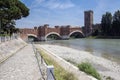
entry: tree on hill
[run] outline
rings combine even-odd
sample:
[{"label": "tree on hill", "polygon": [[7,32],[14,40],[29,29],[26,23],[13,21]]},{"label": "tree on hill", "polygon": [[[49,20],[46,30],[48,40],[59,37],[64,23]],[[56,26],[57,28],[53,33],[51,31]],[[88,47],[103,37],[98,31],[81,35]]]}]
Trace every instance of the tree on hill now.
[{"label": "tree on hill", "polygon": [[29,9],[25,6],[27,5],[23,4],[20,0],[0,0],[0,25],[1,23],[0,27],[1,31],[5,31],[4,32],[6,31],[8,33],[12,33],[15,31],[10,32],[11,30],[12,28],[12,31],[15,27],[15,20],[21,19],[23,17],[27,17],[29,14]]}]

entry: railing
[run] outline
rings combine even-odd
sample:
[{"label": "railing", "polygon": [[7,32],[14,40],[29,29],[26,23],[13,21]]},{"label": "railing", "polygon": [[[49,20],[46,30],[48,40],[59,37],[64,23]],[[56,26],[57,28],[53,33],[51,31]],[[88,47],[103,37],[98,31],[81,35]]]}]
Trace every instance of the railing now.
[{"label": "railing", "polygon": [[16,34],[11,35],[13,36],[0,36],[0,43],[8,41],[15,39],[19,38],[18,37],[18,35]]},{"label": "railing", "polygon": [[54,66],[53,65],[49,66],[43,58],[41,54],[40,56],[39,50],[38,52],[37,50],[33,44],[32,42],[32,46],[37,60],[40,72],[42,76],[42,79],[45,80],[56,80],[54,74]]}]

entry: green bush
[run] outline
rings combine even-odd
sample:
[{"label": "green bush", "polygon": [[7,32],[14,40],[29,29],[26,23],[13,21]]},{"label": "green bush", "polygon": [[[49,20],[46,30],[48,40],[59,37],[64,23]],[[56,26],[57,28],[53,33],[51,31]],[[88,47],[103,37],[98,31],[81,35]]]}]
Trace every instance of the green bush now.
[{"label": "green bush", "polygon": [[8,34],[0,34],[0,36],[11,36]]},{"label": "green bush", "polygon": [[79,64],[78,65],[79,70],[83,71],[88,74],[94,77],[99,80],[101,80],[100,74],[96,71],[96,70],[90,63],[86,62],[81,62],[83,63]]},{"label": "green bush", "polygon": [[115,80],[113,79],[109,76],[105,79],[108,80]]}]

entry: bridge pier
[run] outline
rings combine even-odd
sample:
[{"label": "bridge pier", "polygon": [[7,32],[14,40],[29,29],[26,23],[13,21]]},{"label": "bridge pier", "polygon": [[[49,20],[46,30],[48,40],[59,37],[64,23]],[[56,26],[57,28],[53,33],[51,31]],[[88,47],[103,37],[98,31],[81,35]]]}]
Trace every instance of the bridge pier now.
[{"label": "bridge pier", "polygon": [[42,41],[46,41],[46,40],[45,36],[41,36],[40,39]]},{"label": "bridge pier", "polygon": [[46,41],[46,40],[45,36],[42,36],[37,38],[39,39],[37,40],[42,41]]},{"label": "bridge pier", "polygon": [[[69,38],[69,36],[67,35],[65,35],[60,37],[62,38],[60,39],[64,40],[68,40]],[[37,38],[41,41],[47,41],[46,37],[44,36]]]},{"label": "bridge pier", "polygon": [[70,39],[69,38],[69,36],[67,35],[63,35],[60,37],[64,40]]}]

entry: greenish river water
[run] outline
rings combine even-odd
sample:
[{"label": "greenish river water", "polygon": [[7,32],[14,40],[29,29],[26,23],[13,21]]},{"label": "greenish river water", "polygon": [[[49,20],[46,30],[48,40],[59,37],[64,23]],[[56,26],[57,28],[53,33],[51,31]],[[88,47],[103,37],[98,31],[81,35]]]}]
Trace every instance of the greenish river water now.
[{"label": "greenish river water", "polygon": [[43,42],[49,44],[53,44],[65,46],[73,48],[80,50],[82,50],[87,51],[96,56],[104,57],[104,58],[117,62],[119,65],[120,63],[120,39],[74,39],[70,40],[56,40]]}]

